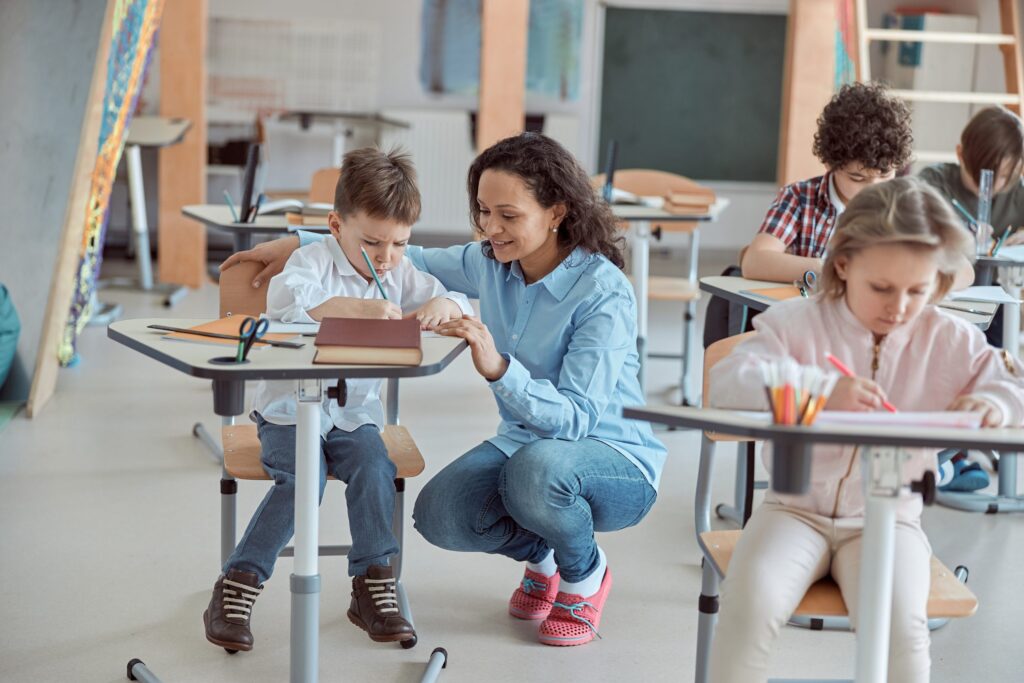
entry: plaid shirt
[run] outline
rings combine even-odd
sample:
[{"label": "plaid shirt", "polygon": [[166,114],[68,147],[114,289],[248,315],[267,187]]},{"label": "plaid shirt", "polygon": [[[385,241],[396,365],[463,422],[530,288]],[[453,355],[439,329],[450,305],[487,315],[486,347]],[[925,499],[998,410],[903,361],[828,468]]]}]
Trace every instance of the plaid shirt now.
[{"label": "plaid shirt", "polygon": [[772,204],[759,231],[776,237],[785,244],[787,252],[798,256],[823,258],[839,213],[830,200],[829,189],[831,172],[824,175],[784,186]]}]

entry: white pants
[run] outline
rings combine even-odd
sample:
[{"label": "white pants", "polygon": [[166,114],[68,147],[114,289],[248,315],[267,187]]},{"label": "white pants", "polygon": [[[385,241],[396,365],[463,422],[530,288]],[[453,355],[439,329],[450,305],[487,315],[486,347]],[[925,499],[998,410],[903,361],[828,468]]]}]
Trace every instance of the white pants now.
[{"label": "white pants", "polygon": [[[795,610],[811,584],[830,573],[842,592],[852,624],[856,629],[860,558],[863,519],[835,519],[774,503],[764,503],[753,513],[737,544],[721,588],[720,612],[712,650],[710,671],[712,683],[758,683],[766,680],[770,654],[779,631]],[[919,524],[896,522],[893,596],[888,678],[891,683],[928,683],[930,670],[929,637],[926,608],[930,587],[930,546]]]}]

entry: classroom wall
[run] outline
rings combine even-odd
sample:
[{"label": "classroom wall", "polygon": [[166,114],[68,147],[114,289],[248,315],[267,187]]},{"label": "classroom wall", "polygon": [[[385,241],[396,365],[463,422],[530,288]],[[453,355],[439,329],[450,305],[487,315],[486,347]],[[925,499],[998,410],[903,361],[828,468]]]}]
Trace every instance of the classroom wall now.
[{"label": "classroom wall", "polygon": [[80,136],[107,0],[81,0],[71,3],[60,0],[3,0],[0,4],[0,168],[0,206],[4,207],[0,230],[0,281],[7,285],[22,324],[14,373],[0,393],[0,400],[25,400],[35,364],[60,240],[62,234]]}]

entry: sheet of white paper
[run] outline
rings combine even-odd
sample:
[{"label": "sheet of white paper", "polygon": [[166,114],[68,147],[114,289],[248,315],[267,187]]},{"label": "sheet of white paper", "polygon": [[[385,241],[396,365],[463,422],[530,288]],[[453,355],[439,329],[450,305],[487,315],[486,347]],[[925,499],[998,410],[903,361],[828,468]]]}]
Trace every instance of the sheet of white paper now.
[{"label": "sheet of white paper", "polygon": [[[310,323],[287,323],[277,320],[269,319],[268,333],[284,333],[307,334],[315,334],[319,331],[320,323],[316,322]],[[267,318],[264,313],[260,318]]]},{"label": "sheet of white paper", "polygon": [[952,301],[971,301],[995,303],[1016,303],[1019,301],[1011,296],[1000,286],[972,286],[963,290],[950,292],[947,298]]},{"label": "sheet of white paper", "polygon": [[1024,262],[1024,244],[1018,244],[1020,245],[1005,246],[1001,247],[998,253],[998,257],[1003,257],[1003,258],[1018,262]]},{"label": "sheet of white paper", "polygon": [[[982,417],[981,413],[945,411],[917,412],[910,411],[893,413],[881,411],[874,412],[822,411],[815,420],[814,426],[869,426],[880,427],[897,426],[976,429],[980,428]],[[772,419],[770,413],[761,411],[733,411],[744,418],[767,423]]]}]

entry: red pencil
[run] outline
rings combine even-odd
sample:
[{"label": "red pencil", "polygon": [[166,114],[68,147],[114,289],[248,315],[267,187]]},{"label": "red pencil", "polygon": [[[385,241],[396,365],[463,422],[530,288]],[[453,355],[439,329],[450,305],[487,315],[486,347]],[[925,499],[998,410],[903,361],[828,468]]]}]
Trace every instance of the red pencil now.
[{"label": "red pencil", "polygon": [[[826,358],[839,372],[848,377],[855,377],[855,374],[843,363],[831,353],[827,353]],[[890,412],[896,413],[897,409],[890,402],[883,400],[883,407]]]}]

